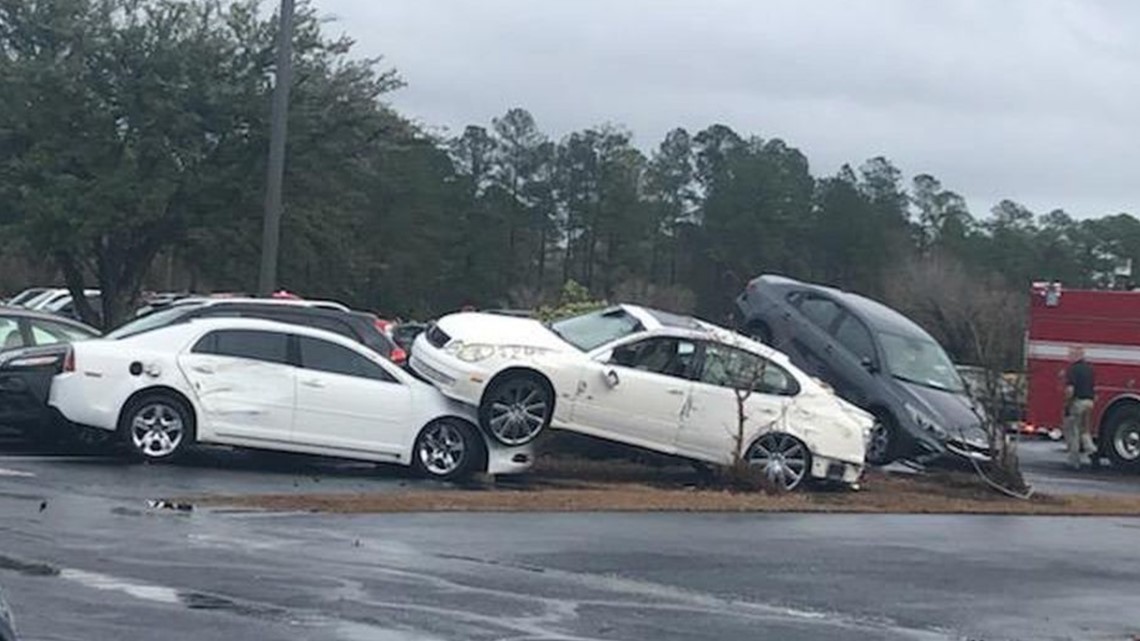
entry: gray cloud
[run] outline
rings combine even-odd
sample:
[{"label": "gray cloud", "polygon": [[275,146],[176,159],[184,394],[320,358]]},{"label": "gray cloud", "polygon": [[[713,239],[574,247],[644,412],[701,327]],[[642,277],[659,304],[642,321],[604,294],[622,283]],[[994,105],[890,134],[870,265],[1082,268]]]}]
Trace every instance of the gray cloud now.
[{"label": "gray cloud", "polygon": [[1041,212],[1060,207],[1079,217],[1140,210],[1140,121],[1134,116],[1140,93],[1140,5],[1129,2],[1018,0],[872,0],[856,3],[839,0],[482,0],[313,0],[322,13],[340,19],[329,27],[356,38],[359,54],[382,55],[405,76],[409,86],[391,97],[393,105],[423,123],[456,132],[468,123],[485,123],[513,106],[524,106],[554,137],[607,121],[629,126],[638,145],[649,150],[674,126],[698,129],[720,121],[745,134],[782,138],[806,152],[816,174],[832,174],[842,164],[884,154],[909,176],[926,171],[965,196],[978,216],[1001,198],[1013,198]]}]

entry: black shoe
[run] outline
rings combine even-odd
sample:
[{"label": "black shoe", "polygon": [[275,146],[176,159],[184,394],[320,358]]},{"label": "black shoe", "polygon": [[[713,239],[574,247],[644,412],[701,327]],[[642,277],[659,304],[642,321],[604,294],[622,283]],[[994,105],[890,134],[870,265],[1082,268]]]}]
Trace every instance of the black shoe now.
[{"label": "black shoe", "polygon": [[1090,454],[1089,459],[1090,465],[1092,469],[1099,469],[1101,465],[1100,456],[1097,454]]}]

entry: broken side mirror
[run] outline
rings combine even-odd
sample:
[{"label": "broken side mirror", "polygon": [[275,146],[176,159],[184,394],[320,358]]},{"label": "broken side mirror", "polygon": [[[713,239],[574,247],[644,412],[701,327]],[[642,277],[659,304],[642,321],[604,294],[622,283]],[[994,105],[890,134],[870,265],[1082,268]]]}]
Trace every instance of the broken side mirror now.
[{"label": "broken side mirror", "polygon": [[615,387],[620,383],[620,379],[616,370],[610,369],[605,370],[605,377],[607,385],[611,388]]}]

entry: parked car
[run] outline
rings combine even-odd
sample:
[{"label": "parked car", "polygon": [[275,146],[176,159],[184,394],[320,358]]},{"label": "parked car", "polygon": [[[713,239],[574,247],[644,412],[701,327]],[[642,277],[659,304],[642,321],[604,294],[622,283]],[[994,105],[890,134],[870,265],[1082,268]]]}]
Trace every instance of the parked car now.
[{"label": "parked car", "polygon": [[895,310],[861,295],[772,275],[764,275],[752,280],[737,299],[743,330],[759,340],[788,354],[796,365],[832,386],[840,396],[874,414],[877,423],[868,450],[868,461],[880,465],[904,456],[922,460],[948,453],[981,460],[989,457],[989,443],[981,409],[971,400],[962,381],[945,351],[925,330]]},{"label": "parked car", "polygon": [[[51,290],[33,299],[27,305],[28,308],[42,311],[57,312],[72,301],[73,296],[69,289],[63,288]],[[84,294],[89,300],[100,296],[101,292],[97,289],[85,289]]]},{"label": "parked car", "polygon": [[174,459],[195,443],[213,443],[409,465],[431,477],[452,480],[483,469],[494,475],[525,470],[533,460],[527,448],[506,448],[484,437],[470,408],[451,401],[364,345],[334,332],[299,325],[245,318],[211,318],[179,323],[117,339],[87,341],[71,345],[62,372],[53,379],[49,403],[74,424],[116,433],[137,458],[155,461]]},{"label": "parked car", "polygon": [[321,328],[346,336],[395,361],[402,361],[400,352],[395,352],[395,343],[377,328],[374,314],[349,310],[346,306],[332,301],[227,297],[223,298],[198,298],[179,299],[161,310],[132,320],[109,333],[107,337],[112,339],[126,337],[161,327],[198,318],[235,317],[257,318]]},{"label": "parked car", "polygon": [[[529,443],[549,425],[706,463],[732,463],[739,436],[746,459],[762,468],[767,475],[792,490],[811,477],[854,483],[862,472],[866,440],[873,422],[871,416],[844,402],[792,365],[784,355],[739,335],[692,318],[627,304],[543,324],[536,320],[477,312],[456,313],[439,319],[416,339],[409,366],[451,398],[477,409],[481,427],[496,440],[507,445]],[[735,389],[749,389],[742,432]]]},{"label": "parked car", "polygon": [[396,344],[402,348],[406,353],[410,353],[415,340],[427,327],[426,323],[411,321],[396,323],[391,329],[391,337]]},{"label": "parked car", "polygon": [[51,379],[59,370],[66,343],[98,337],[98,330],[76,321],[22,308],[0,308],[0,415],[0,423],[17,428],[31,436],[41,438],[56,438],[59,434],[51,412],[46,404]]},{"label": "parked car", "polygon": [[7,300],[5,304],[9,306],[24,306],[26,302],[33,299],[49,290],[49,288],[39,287],[33,287],[22,291]]}]

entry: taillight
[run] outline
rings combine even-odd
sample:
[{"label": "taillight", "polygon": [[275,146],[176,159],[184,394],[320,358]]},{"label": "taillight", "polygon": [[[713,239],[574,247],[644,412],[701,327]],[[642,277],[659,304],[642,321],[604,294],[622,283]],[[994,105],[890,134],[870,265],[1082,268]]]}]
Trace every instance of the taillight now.
[{"label": "taillight", "polygon": [[64,357],[61,370],[63,372],[75,372],[75,353],[73,348],[69,348]]},{"label": "taillight", "polygon": [[407,353],[402,347],[393,347],[390,353],[390,360],[399,365],[405,364],[407,360]]}]

